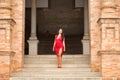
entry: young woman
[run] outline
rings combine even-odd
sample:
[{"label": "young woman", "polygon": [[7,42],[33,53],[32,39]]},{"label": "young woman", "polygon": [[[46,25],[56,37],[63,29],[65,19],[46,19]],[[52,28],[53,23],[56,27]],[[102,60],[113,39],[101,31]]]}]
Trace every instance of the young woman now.
[{"label": "young woman", "polygon": [[62,54],[64,50],[65,52],[65,37],[64,37],[62,28],[60,28],[57,35],[55,35],[55,37],[53,47],[53,52],[54,50],[57,56],[58,64],[58,68],[62,68],[61,63],[62,65]]}]

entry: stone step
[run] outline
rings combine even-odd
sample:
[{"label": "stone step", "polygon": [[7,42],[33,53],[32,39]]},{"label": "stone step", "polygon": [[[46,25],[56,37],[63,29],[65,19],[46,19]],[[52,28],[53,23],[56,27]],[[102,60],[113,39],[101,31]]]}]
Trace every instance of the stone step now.
[{"label": "stone step", "polygon": [[[47,68],[52,67],[56,68],[57,67],[57,63],[53,63],[55,64],[24,64],[24,67],[49,67]],[[86,67],[84,68],[89,67],[90,67],[90,64],[62,64],[62,67],[66,68],[65,67],[67,68],[72,67],[78,68],[81,67]]]},{"label": "stone step", "polygon": [[[25,55],[25,58],[56,58],[56,55]],[[63,55],[63,58],[89,58],[91,56],[89,55]],[[76,52],[76,54],[77,54],[77,53]]]},{"label": "stone step", "polygon": [[[49,64],[57,63],[57,60],[25,60],[24,63],[27,64],[32,64],[36,63],[39,64],[37,63],[42,64],[46,64],[51,63]],[[91,62],[87,60],[87,61],[80,60],[82,61],[79,60],[75,61],[76,60],[71,61],[73,60],[66,60],[64,61],[63,59],[62,63],[65,64],[69,63],[70,64],[86,64],[84,63],[89,64]]]},{"label": "stone step", "polygon": [[[51,59],[43,58],[25,58],[24,61],[26,63],[56,63],[57,62],[57,58],[49,58]],[[86,64],[90,63],[90,59],[80,58],[82,59],[74,59],[66,58],[68,59],[64,58],[62,59],[62,63],[67,63],[74,64],[78,64],[76,63],[81,64],[86,63]]]},{"label": "stone step", "polygon": [[10,80],[102,80],[102,77],[11,77]]},{"label": "stone step", "polygon": [[[29,57],[25,56],[24,58],[26,59],[30,58],[31,59],[56,59],[58,57],[56,55],[50,56],[52,57],[47,57],[47,54],[46,57],[38,56],[34,57],[36,56],[27,56]],[[64,54],[62,58],[63,60],[68,59],[70,60],[71,58],[71,60],[82,59],[90,59],[90,57],[66,57]],[[54,57],[53,58],[53,56],[54,56]]]},{"label": "stone step", "polygon": [[56,68],[39,68],[33,67],[35,68],[23,68],[22,71],[24,72],[28,72],[41,71],[41,72],[45,71],[49,71],[54,72],[54,71],[58,72],[56,71],[61,72],[76,72],[74,71],[79,72],[86,72],[84,71],[89,72],[92,70],[89,68],[83,68],[85,67],[81,68],[83,67],[79,68],[60,68],[62,69]]},{"label": "stone step", "polygon": [[63,58],[62,64],[62,68],[57,68],[57,62],[56,55],[38,55],[34,56],[26,55],[24,61],[25,61],[24,68],[23,67],[22,72],[16,72],[11,74],[10,80],[102,80],[101,75],[99,72],[91,72],[90,64],[89,62],[90,60],[90,56],[88,55],[64,55]]},{"label": "stone step", "polygon": [[38,72],[20,72],[12,73],[11,76],[16,76],[19,77],[17,76],[21,77],[20,76],[24,77],[22,76],[27,77],[41,77],[39,76],[44,77],[54,77],[52,76],[57,77],[76,77],[74,76],[79,77],[87,77],[85,76],[92,77],[100,76],[102,75],[98,72],[58,72],[60,71],[53,72],[49,71],[51,72],[44,72],[40,71]]},{"label": "stone step", "polygon": [[[57,57],[51,58],[38,58],[40,57],[34,58],[35,57],[31,58],[23,58],[26,60],[41,60],[39,61],[43,60],[48,61],[49,60],[53,61],[57,60]],[[78,61],[76,60],[81,61],[86,61],[87,59],[87,61],[91,59],[89,58],[64,58],[63,56],[62,60],[65,61]]]},{"label": "stone step", "polygon": [[[34,56],[29,57],[31,56],[26,56],[24,60],[26,64],[27,63],[56,63],[57,61],[57,59],[55,55],[51,56],[52,57],[49,56],[43,57],[41,56],[32,57]],[[89,64],[90,60],[90,58],[88,57],[76,57],[78,56],[74,57],[76,56],[70,57],[63,56],[62,62],[65,64],[66,63],[75,64],[79,63],[77,64],[85,64],[83,63]],[[54,56],[54,57],[53,58],[53,56]]]}]

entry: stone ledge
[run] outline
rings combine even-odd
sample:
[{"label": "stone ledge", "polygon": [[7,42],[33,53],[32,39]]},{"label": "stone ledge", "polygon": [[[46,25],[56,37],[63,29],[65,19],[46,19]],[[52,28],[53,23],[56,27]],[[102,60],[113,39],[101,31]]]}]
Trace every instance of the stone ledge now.
[{"label": "stone ledge", "polygon": [[120,51],[98,51],[98,55],[120,55]]},{"label": "stone ledge", "polygon": [[11,51],[0,51],[0,56],[14,56],[15,54],[15,52]]},{"label": "stone ledge", "polygon": [[119,23],[120,22],[120,18],[99,18],[97,22],[97,23],[101,24],[105,23],[108,24],[108,23],[112,24]]},{"label": "stone ledge", "polygon": [[[4,19],[0,19],[0,22],[1,20],[3,24],[3,21],[9,21],[7,22],[9,23],[12,25],[15,25],[16,23],[17,22],[13,19],[11,18],[2,18]],[[5,22],[5,23],[6,23],[6,22]]]},{"label": "stone ledge", "polygon": [[11,4],[9,3],[0,3],[0,9],[8,9],[12,10]]}]

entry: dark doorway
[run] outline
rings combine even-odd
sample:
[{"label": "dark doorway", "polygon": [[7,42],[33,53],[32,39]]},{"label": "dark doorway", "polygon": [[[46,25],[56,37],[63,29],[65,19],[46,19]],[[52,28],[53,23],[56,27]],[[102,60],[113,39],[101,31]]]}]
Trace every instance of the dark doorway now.
[{"label": "dark doorway", "polygon": [[[82,7],[76,9],[74,6],[75,6],[75,1],[73,0],[49,0],[49,8],[37,8],[37,36],[39,40],[38,50],[38,54],[55,54],[52,52],[52,48],[55,34],[56,34],[59,27],[60,26],[62,26],[63,29],[65,34],[66,42],[66,52],[63,54],[82,54],[83,52],[81,40],[82,40],[84,31],[84,8]],[[28,40],[30,36],[31,22],[31,8],[26,8],[26,18],[25,16],[26,21],[26,25],[25,33],[26,31],[25,38],[25,48],[26,46],[25,54],[28,54],[28,45],[27,40]]]}]

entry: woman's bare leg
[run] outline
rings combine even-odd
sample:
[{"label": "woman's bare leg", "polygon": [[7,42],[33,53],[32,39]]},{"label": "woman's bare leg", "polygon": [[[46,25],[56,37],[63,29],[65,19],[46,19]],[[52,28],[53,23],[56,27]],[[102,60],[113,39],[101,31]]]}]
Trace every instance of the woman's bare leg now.
[{"label": "woman's bare leg", "polygon": [[61,67],[62,61],[62,55],[61,57],[62,53],[62,48],[60,48],[58,55],[58,67]]}]

